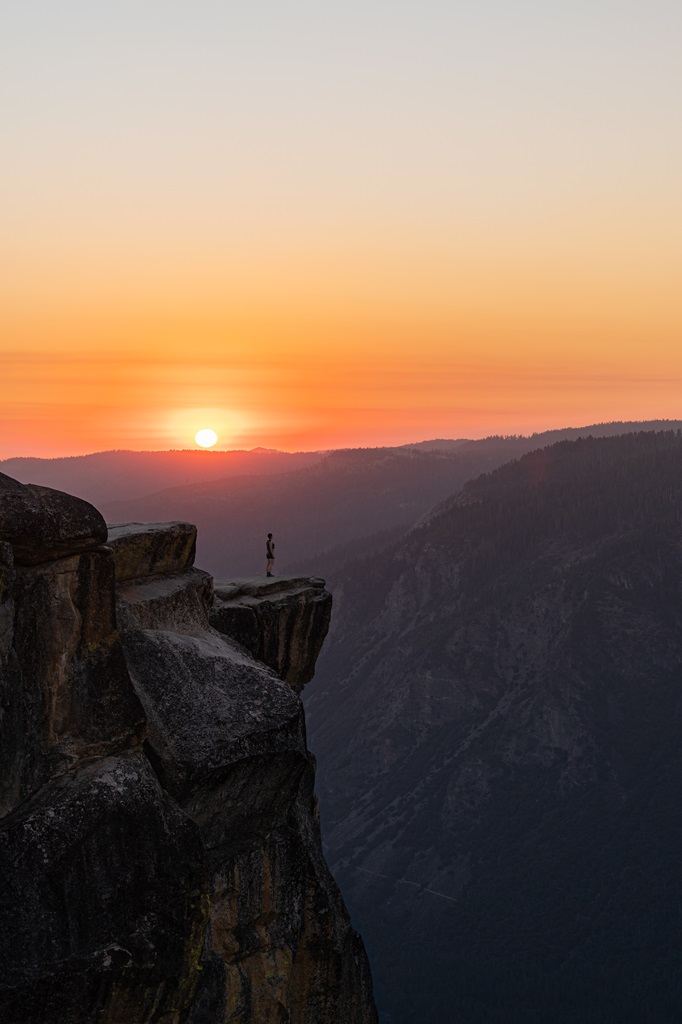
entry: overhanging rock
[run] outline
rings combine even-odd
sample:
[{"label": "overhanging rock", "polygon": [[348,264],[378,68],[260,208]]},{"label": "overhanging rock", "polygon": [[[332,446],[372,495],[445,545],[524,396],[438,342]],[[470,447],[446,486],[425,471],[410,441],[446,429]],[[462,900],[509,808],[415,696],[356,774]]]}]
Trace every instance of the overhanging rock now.
[{"label": "overhanging rock", "polygon": [[331,616],[332,596],[325,589],[325,581],[315,577],[280,577],[271,579],[255,577],[216,581],[213,607],[210,621],[214,628],[239,642],[259,660],[275,670],[298,694],[313,677],[316,661],[327,633]]}]

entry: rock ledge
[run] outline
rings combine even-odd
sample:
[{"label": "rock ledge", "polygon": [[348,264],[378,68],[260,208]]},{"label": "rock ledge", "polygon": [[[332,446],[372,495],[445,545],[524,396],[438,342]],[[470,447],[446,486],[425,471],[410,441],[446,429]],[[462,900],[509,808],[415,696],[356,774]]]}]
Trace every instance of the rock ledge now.
[{"label": "rock ledge", "polygon": [[298,693],[313,678],[316,661],[327,633],[331,616],[332,597],[325,589],[325,581],[315,577],[274,577],[253,576],[215,582],[211,626],[236,640],[250,651],[256,658],[272,668]]}]

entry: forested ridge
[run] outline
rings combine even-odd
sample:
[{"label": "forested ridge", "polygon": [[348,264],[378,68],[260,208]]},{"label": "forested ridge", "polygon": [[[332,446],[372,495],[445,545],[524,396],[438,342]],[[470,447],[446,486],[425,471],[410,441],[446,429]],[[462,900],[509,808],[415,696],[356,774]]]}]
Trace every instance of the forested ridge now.
[{"label": "forested ridge", "polygon": [[466,538],[470,551],[462,566],[464,575],[477,590],[491,574],[497,575],[503,565],[544,540],[561,538],[563,544],[593,542],[605,537],[642,531],[644,544],[652,530],[677,529],[682,521],[682,432],[644,432],[613,438],[591,438],[560,442],[550,448],[538,450],[464,485],[462,495],[444,504],[438,511],[459,510],[452,518],[444,514],[430,516],[430,543],[457,541],[457,535]]},{"label": "forested ridge", "polygon": [[682,917],[682,880],[678,867],[682,820],[678,795],[682,782],[682,435],[668,430],[557,443],[476,479],[435,509],[402,539],[347,571],[338,586],[335,631],[308,699],[311,747],[318,754],[322,815],[331,861],[369,946],[384,1020],[404,1024],[420,1018],[430,1024],[531,1022],[608,1024],[677,1020],[682,1006],[677,964]]}]

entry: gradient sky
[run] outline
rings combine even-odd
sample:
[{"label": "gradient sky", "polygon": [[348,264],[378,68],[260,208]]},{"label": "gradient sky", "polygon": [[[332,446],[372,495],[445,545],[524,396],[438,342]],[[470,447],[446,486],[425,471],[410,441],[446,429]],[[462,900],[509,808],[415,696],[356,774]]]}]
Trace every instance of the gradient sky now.
[{"label": "gradient sky", "polygon": [[0,13],[0,91],[3,126],[0,207],[0,456],[75,454],[113,448],[159,449],[191,446],[198,427],[214,427],[223,447],[321,448],[530,431],[603,420],[682,417],[682,7],[677,0],[462,2],[218,0],[20,0]]}]

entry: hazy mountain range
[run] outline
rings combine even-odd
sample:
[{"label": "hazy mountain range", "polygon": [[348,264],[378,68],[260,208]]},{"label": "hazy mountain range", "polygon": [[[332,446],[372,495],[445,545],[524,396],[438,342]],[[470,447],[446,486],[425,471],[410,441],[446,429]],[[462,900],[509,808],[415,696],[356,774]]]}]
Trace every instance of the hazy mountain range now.
[{"label": "hazy mountain range", "polygon": [[66,459],[10,459],[0,463],[0,471],[17,479],[62,489],[93,502],[110,522],[186,520],[198,525],[197,564],[220,577],[248,575],[263,570],[264,538],[269,531],[275,533],[278,574],[307,572],[325,577],[341,562],[359,552],[372,549],[409,528],[434,505],[459,489],[466,481],[542,445],[577,436],[617,434],[640,427],[680,426],[677,422],[657,421],[644,424],[612,423],[548,432],[527,437],[492,437],[481,440],[441,439],[393,448],[373,448],[291,454],[259,449],[249,452],[108,452]]},{"label": "hazy mountain range", "polygon": [[129,500],[168,488],[186,486],[244,475],[266,475],[285,472],[313,464],[324,457],[324,452],[289,453],[257,448],[249,451],[216,452],[197,449],[153,452],[118,450],[95,453],[89,455],[47,459],[18,457],[0,460],[0,471],[22,482],[31,482],[63,490],[83,498],[96,505],[117,500]]}]

